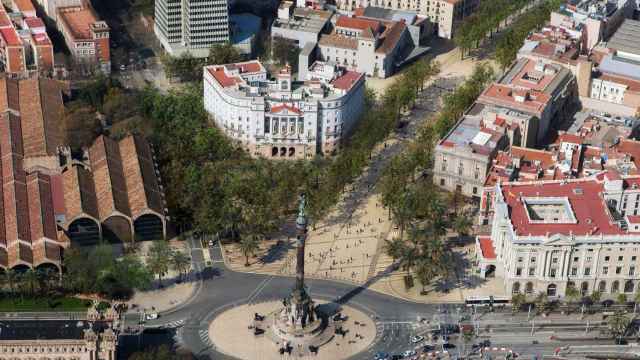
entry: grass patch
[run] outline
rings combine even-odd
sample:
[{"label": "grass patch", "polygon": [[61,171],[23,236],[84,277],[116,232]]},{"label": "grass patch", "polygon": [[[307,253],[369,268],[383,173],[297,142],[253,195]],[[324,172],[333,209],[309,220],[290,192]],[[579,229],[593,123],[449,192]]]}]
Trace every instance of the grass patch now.
[{"label": "grass patch", "polygon": [[27,298],[21,299],[18,297],[14,298],[0,298],[0,312],[24,312],[47,311],[54,311],[77,312],[86,311],[91,304],[91,301],[70,297],[44,298]]}]

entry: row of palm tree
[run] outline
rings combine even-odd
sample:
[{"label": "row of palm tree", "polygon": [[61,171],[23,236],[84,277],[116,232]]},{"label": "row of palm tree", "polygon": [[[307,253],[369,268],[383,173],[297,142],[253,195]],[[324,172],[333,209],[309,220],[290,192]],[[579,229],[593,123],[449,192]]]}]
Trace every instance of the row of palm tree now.
[{"label": "row of palm tree", "polygon": [[0,278],[0,286],[12,296],[16,295],[34,297],[32,296],[45,294],[59,287],[60,283],[60,275],[56,270],[49,268],[43,269],[29,269],[22,272],[11,269],[4,271]]}]

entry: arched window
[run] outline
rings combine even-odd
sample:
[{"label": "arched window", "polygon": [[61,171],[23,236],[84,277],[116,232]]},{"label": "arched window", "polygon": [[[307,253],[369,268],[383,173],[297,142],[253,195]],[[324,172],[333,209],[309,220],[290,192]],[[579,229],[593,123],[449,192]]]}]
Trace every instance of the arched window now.
[{"label": "arched window", "polygon": [[271,155],[275,157],[276,156],[278,155],[278,148],[276,147],[272,147],[272,153]]},{"label": "arched window", "polygon": [[618,282],[617,280],[613,282],[611,288],[611,293],[614,294],[619,292],[619,280]]},{"label": "arched window", "polygon": [[527,282],[526,285],[525,290],[526,294],[532,294],[533,292],[533,283],[531,282]]},{"label": "arched window", "polygon": [[627,293],[633,293],[634,289],[634,284],[632,280],[627,280],[624,285],[624,292]]},{"label": "arched window", "polygon": [[598,289],[599,292],[604,293],[606,292],[606,280],[605,282],[604,280],[599,282]]},{"label": "arched window", "polygon": [[583,296],[587,295],[589,286],[588,283],[589,282],[582,282],[581,286],[581,290],[580,292],[582,296]]},{"label": "arched window", "polygon": [[557,290],[557,285],[555,284],[549,284],[547,288],[547,296],[556,296]]},{"label": "arched window", "polygon": [[513,285],[512,289],[512,293],[515,294],[521,293],[520,292],[520,284],[519,282],[515,282]]}]

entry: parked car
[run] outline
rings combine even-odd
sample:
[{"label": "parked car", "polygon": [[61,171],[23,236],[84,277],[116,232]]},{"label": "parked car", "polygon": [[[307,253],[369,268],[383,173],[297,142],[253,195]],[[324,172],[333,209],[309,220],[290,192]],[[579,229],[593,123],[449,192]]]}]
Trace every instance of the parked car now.
[{"label": "parked car", "polygon": [[418,343],[424,340],[424,337],[422,336],[413,336],[413,338],[412,336],[410,340],[411,342],[412,343]]},{"label": "parked car", "polygon": [[408,350],[406,351],[402,354],[404,358],[406,358],[416,355],[416,351],[414,350]]},{"label": "parked car", "polygon": [[389,355],[387,353],[381,352],[375,353],[374,360],[387,360],[389,359]]},{"label": "parked car", "polygon": [[154,320],[158,318],[158,314],[154,312],[153,313],[149,313],[145,315],[145,319],[148,320]]}]

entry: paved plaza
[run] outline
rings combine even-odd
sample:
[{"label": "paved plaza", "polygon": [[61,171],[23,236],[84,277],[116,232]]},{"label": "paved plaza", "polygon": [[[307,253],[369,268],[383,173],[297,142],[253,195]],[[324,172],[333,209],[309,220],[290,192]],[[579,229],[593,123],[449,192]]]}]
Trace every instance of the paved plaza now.
[{"label": "paved plaza", "polygon": [[278,351],[279,347],[264,335],[254,336],[253,331],[249,327],[252,323],[254,313],[266,315],[278,310],[283,304],[279,301],[271,301],[254,304],[244,305],[232,308],[218,315],[209,326],[209,338],[219,352],[231,354],[236,358],[251,360],[313,359],[322,360],[336,360],[345,359],[368,348],[375,338],[376,334],[375,322],[363,313],[349,306],[342,306],[341,315],[348,317],[342,328],[348,332],[344,337],[337,335],[328,343],[320,347],[318,354],[314,356],[307,356],[301,357],[293,353],[289,355],[280,355]]}]

